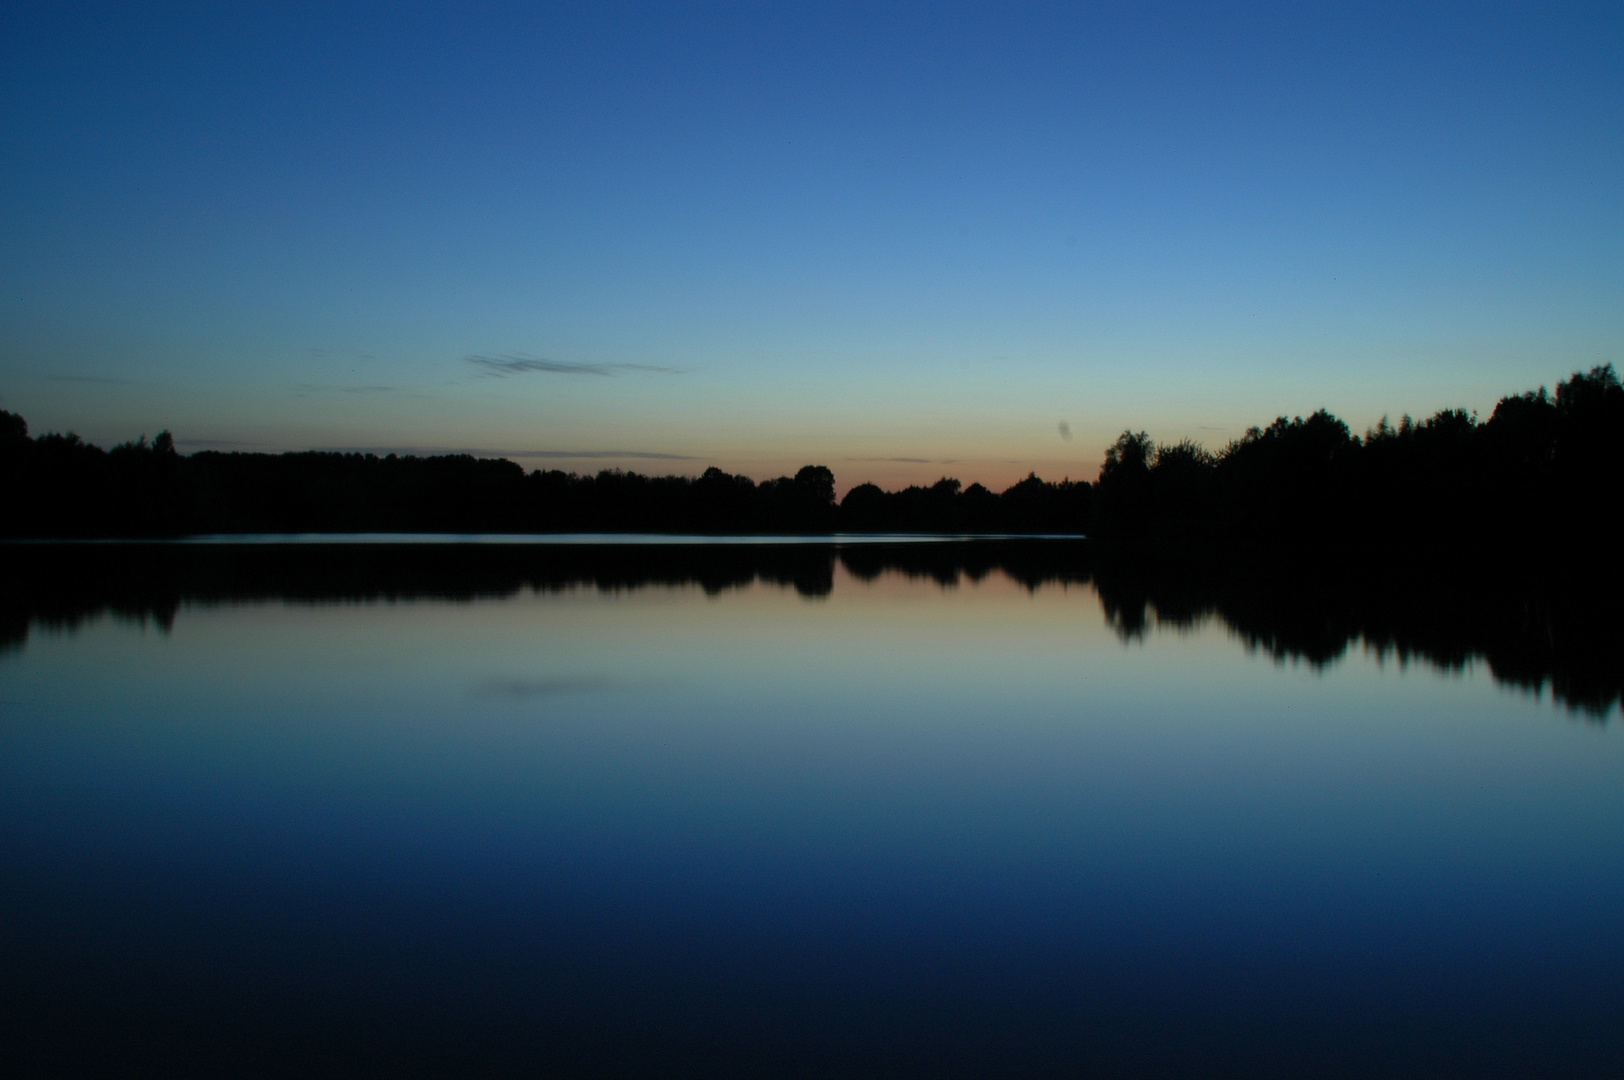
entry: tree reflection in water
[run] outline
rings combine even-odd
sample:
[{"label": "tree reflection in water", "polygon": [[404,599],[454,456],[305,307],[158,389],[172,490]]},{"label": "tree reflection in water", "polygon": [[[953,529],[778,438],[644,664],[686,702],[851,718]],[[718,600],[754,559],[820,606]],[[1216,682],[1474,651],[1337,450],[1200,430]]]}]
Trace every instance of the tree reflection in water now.
[{"label": "tree reflection in water", "polygon": [[587,544],[110,544],[8,545],[0,574],[0,650],[22,649],[32,628],[69,631],[103,613],[169,628],[182,605],[270,601],[322,603],[433,599],[465,601],[586,587],[609,591],[697,585],[711,595],[761,582],[819,599],[835,589],[837,562],[858,581],[897,573],[951,587],[1000,572],[1032,590],[1062,583],[1094,585],[1106,617],[1126,642],[1156,627],[1182,627],[1216,615],[1248,646],[1276,658],[1326,666],[1360,645],[1382,657],[1454,670],[1482,661],[1498,682],[1534,692],[1546,692],[1576,712],[1604,721],[1624,695],[1620,574],[1584,560],[1557,560],[1526,567],[1454,554],[1406,561],[1147,557],[1075,540],[1008,539],[909,543],[640,544],[634,541]]}]

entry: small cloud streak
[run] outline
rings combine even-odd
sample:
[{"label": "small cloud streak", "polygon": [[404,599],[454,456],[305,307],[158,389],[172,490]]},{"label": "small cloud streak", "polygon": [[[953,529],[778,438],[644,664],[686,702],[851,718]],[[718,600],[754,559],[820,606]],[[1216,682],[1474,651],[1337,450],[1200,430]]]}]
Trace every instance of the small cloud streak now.
[{"label": "small cloud streak", "polygon": [[398,446],[331,446],[315,448],[323,452],[410,456],[467,455],[479,458],[488,458],[560,460],[586,460],[619,459],[687,461],[701,460],[698,456],[674,453],[612,449],[603,450],[583,449],[530,449],[424,446]]},{"label": "small cloud streak", "polygon": [[194,438],[180,438],[174,440],[176,446],[204,449],[211,449],[223,447],[265,447],[271,445],[263,442],[220,439]]},{"label": "small cloud streak", "polygon": [[48,380],[56,382],[106,385],[127,386],[134,385],[134,381],[121,378],[94,376],[55,374],[49,374],[45,376]]},{"label": "small cloud streak", "polygon": [[669,367],[628,363],[600,363],[557,361],[548,359],[501,356],[470,355],[464,359],[483,376],[501,378],[530,373],[546,373],[611,377],[622,371],[636,371],[669,374],[683,374],[683,370]]},{"label": "small cloud streak", "polygon": [[850,462],[877,463],[939,464],[957,464],[962,459],[931,459],[915,457],[896,456],[888,457],[848,457],[841,459]]},{"label": "small cloud streak", "polygon": [[503,452],[502,456],[544,459],[566,460],[571,459],[603,459],[624,458],[644,460],[664,460],[683,461],[700,460],[697,456],[673,453],[617,450],[522,450]]},{"label": "small cloud streak", "polygon": [[295,397],[307,397],[313,394],[334,393],[356,395],[400,394],[407,393],[398,387],[383,385],[338,385],[294,384]]},{"label": "small cloud streak", "polygon": [[475,695],[485,697],[502,697],[520,700],[569,694],[599,692],[612,689],[616,684],[608,678],[589,676],[579,676],[534,680],[508,678],[491,680],[476,688]]}]

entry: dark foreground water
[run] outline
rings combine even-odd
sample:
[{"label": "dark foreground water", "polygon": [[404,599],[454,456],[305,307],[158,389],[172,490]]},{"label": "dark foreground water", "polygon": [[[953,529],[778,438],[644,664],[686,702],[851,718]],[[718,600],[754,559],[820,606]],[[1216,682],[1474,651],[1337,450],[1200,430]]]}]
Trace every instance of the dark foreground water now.
[{"label": "dark foreground water", "polygon": [[878,553],[871,549],[429,552],[32,552],[10,579],[0,677],[0,1046],[12,1075],[726,1075],[1609,1076],[1624,1072],[1624,747],[1609,659],[1551,652],[1568,625],[1456,626],[1460,608],[1380,617],[1346,600],[1236,599],[1233,584],[1210,590],[1113,579],[1068,544]]}]

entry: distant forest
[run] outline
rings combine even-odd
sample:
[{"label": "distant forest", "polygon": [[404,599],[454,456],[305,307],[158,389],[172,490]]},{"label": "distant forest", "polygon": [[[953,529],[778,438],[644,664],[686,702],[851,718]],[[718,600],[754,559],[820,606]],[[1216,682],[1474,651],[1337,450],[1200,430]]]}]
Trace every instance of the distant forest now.
[{"label": "distant forest", "polygon": [[820,464],[762,483],[713,468],[696,477],[654,477],[611,469],[592,475],[524,469],[509,460],[453,455],[423,457],[330,452],[177,454],[169,432],[102,450],[71,433],[30,436],[24,418],[0,410],[0,535],[15,538],[161,537],[192,534],[309,532],[994,533],[1080,533],[1125,546],[1166,548],[1414,544],[1429,539],[1499,547],[1613,540],[1614,519],[1624,501],[1624,388],[1611,365],[1576,374],[1556,387],[1503,398],[1486,421],[1461,410],[1443,410],[1424,420],[1385,421],[1360,436],[1326,410],[1254,428],[1216,453],[1190,441],[1159,445],[1143,432],[1125,431],[1108,450],[1096,481],[1050,482],[1031,475],[1001,493],[950,478],[890,493],[864,483],[835,501],[835,476]]}]

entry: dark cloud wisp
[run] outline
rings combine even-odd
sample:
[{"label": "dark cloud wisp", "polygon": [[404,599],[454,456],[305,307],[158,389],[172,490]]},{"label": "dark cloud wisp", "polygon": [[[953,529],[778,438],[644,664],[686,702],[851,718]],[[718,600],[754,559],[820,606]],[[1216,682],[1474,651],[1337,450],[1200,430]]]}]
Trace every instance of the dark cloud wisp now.
[{"label": "dark cloud wisp", "polygon": [[675,453],[613,449],[532,449],[407,445],[386,446],[327,446],[316,448],[324,452],[412,456],[468,455],[480,458],[563,460],[589,460],[622,459],[668,461],[694,461],[702,458],[692,455]]},{"label": "dark cloud wisp", "polygon": [[296,397],[306,397],[313,394],[335,393],[348,394],[404,394],[400,388],[386,385],[329,385],[302,383],[293,386]]},{"label": "dark cloud wisp", "polygon": [[682,461],[701,460],[693,455],[658,452],[615,450],[522,450],[505,452],[500,456],[513,457],[562,460],[573,459],[606,459],[623,458],[643,460],[665,460]]},{"label": "dark cloud wisp", "polygon": [[628,363],[599,363],[558,361],[546,359],[504,356],[469,355],[464,360],[482,375],[500,378],[529,373],[544,373],[586,375],[606,377],[625,371],[636,371],[669,374],[684,374],[680,368]]},{"label": "dark cloud wisp", "polygon": [[478,696],[495,696],[521,699],[525,698],[548,697],[567,694],[599,692],[615,688],[615,682],[605,678],[589,676],[579,676],[547,679],[529,680],[508,678],[491,680],[475,689]]},{"label": "dark cloud wisp", "polygon": [[136,385],[132,380],[121,378],[83,375],[59,374],[49,374],[45,377],[51,381],[58,382],[126,386]]}]

